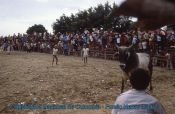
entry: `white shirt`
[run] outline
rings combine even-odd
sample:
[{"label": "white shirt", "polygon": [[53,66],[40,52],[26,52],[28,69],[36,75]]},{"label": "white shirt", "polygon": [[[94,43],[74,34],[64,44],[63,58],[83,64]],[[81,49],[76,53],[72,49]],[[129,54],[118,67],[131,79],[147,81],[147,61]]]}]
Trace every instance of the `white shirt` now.
[{"label": "white shirt", "polygon": [[75,44],[75,40],[73,40],[75,39],[71,40],[71,44],[74,45]]},{"label": "white shirt", "polygon": [[137,38],[135,36],[132,41],[132,44],[136,44],[137,42]]},{"label": "white shirt", "polygon": [[48,43],[47,48],[50,49],[50,45]]},{"label": "white shirt", "polygon": [[145,41],[142,42],[143,49],[147,49],[147,42]]},{"label": "white shirt", "polygon": [[118,36],[117,41],[117,43],[120,44],[120,38]]},{"label": "white shirt", "polygon": [[58,51],[58,49],[53,48],[53,55],[57,55]]},{"label": "white shirt", "polygon": [[26,43],[27,48],[30,49],[30,44],[28,43]]},{"label": "white shirt", "polygon": [[41,46],[42,48],[43,50],[45,48],[45,44],[43,42]]},{"label": "white shirt", "polygon": [[157,41],[160,42],[161,42],[161,38],[158,34],[157,36]]},{"label": "white shirt", "polygon": [[165,55],[168,60],[172,59],[171,58],[171,57],[170,53],[166,53],[166,55]]},{"label": "white shirt", "polygon": [[88,56],[89,48],[83,48],[83,54],[84,58],[86,56]]},{"label": "white shirt", "polygon": [[90,36],[90,41],[93,42],[93,38],[94,37]]},{"label": "white shirt", "polygon": [[[112,114],[166,114],[166,113],[163,107],[157,99],[150,95],[145,91],[138,91],[133,89],[121,94],[117,99],[114,106],[120,105],[118,106],[123,106],[122,109],[117,108],[112,110]],[[132,108],[134,109],[123,107],[125,106],[129,106],[127,105],[134,106],[139,106],[136,108]],[[149,111],[148,109],[149,109],[148,107],[144,109],[144,108],[140,106],[144,106],[142,105],[151,107]]]}]

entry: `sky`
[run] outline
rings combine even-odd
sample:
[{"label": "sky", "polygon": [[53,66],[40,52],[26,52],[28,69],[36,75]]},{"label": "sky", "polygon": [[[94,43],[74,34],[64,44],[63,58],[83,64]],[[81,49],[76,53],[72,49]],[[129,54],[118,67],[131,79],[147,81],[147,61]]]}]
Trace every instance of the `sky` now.
[{"label": "sky", "polygon": [[0,0],[0,36],[11,35],[15,33],[25,33],[27,29],[35,24],[42,24],[48,31],[48,32],[52,33],[52,24],[63,14],[70,16],[71,13],[75,14],[76,13],[80,10],[80,11],[92,7],[96,6],[99,4],[104,4],[108,1],[111,4],[115,3],[119,5],[120,4],[125,0]]}]

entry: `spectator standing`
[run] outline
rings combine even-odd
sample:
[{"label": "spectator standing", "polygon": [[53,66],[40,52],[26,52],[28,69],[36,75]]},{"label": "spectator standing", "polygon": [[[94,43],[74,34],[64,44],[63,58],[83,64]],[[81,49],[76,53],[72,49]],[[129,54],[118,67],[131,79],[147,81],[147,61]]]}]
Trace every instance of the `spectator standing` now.
[{"label": "spectator standing", "polygon": [[172,70],[173,69],[172,60],[172,56],[169,52],[168,50],[165,56],[166,56],[166,68]]},{"label": "spectator standing", "polygon": [[9,41],[7,44],[7,54],[10,55],[11,49],[11,45]]}]

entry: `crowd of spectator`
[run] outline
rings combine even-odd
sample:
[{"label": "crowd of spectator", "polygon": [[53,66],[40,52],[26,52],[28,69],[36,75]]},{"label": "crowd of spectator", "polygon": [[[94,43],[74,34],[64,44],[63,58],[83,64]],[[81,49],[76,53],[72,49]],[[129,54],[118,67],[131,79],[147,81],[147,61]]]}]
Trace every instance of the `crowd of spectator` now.
[{"label": "crowd of spectator", "polygon": [[175,35],[174,31],[171,30],[167,31],[163,30],[147,31],[134,30],[129,32],[122,33],[118,33],[113,31],[103,31],[102,29],[98,30],[99,29],[94,29],[91,31],[86,30],[82,33],[59,33],[55,34],[43,33],[44,34],[39,33],[35,33],[31,35],[23,34],[15,34],[11,36],[1,36],[0,39],[0,44],[1,48],[5,51],[13,50],[18,51],[36,52],[47,53],[52,53],[52,48],[56,45],[58,46],[59,52],[60,54],[69,55],[70,51],[72,51],[76,52],[81,50],[83,46],[83,45],[87,45],[90,50],[94,49],[98,50],[102,52],[110,48],[115,50],[117,46],[124,46],[135,45],[135,49],[139,52],[152,52],[154,55],[159,54],[166,55],[167,51],[166,50],[171,48],[175,48]]}]

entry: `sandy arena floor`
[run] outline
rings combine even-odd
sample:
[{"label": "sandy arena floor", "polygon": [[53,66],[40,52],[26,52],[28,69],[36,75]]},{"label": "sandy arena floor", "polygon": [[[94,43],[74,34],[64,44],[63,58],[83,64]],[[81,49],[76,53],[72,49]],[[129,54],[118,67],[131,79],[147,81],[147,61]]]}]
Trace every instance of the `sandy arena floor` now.
[{"label": "sandy arena floor", "polygon": [[[57,65],[51,66],[52,56],[48,54],[34,53],[14,52],[10,55],[0,52],[0,114],[70,114],[110,114],[111,110],[102,109],[98,110],[38,110],[13,110],[9,109],[8,104],[15,104],[19,103],[26,104],[49,105],[54,104],[98,104],[103,107],[106,104],[113,104],[116,98],[120,93],[121,77],[122,73],[118,65],[119,63],[115,61],[111,61],[99,59],[90,58],[88,65],[84,66],[84,65],[80,57],[71,57],[59,56],[59,64]],[[160,101],[164,106],[169,114],[175,114],[175,71],[171,70],[167,70],[164,68],[159,68],[155,67],[153,75],[153,82],[154,90],[153,95],[160,100]],[[129,89],[128,86],[125,90]]]}]

